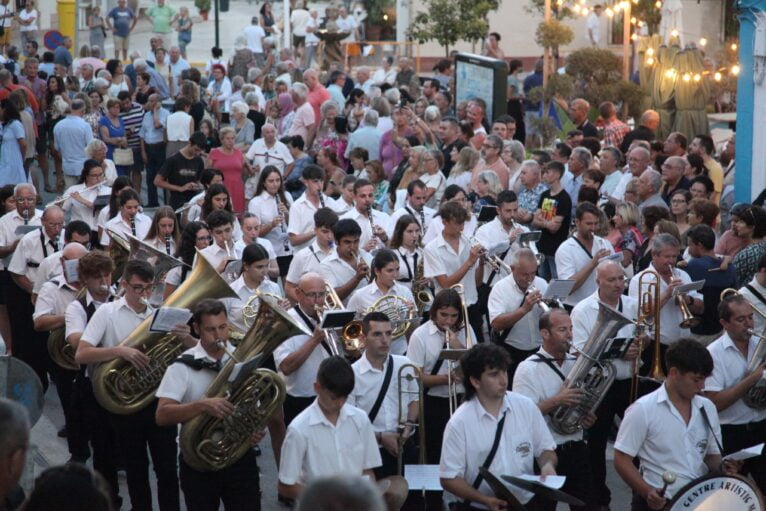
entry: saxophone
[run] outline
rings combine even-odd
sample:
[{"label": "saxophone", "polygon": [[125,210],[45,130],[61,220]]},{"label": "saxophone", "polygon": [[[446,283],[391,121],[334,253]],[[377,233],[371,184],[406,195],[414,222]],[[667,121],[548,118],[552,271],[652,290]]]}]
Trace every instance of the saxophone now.
[{"label": "saxophone", "polygon": [[309,333],[280,307],[274,297],[258,292],[260,305],[255,323],[251,326],[244,338],[237,346],[232,356],[211,384],[206,393],[206,397],[226,397],[235,407],[235,412],[222,419],[206,414],[199,415],[184,424],[181,429],[179,443],[185,462],[198,471],[216,471],[229,467],[243,456],[251,446],[250,439],[252,434],[264,428],[272,414],[281,406],[287,392],[282,378],[271,370],[259,368],[263,360],[267,357],[283,342],[290,337]]},{"label": "saxophone", "polygon": [[621,328],[634,322],[608,306],[599,301],[599,313],[591,334],[567,377],[566,388],[581,388],[585,394],[583,399],[579,404],[572,406],[560,405],[550,413],[551,425],[556,432],[565,435],[574,433],[582,429],[582,422],[588,412],[593,412],[600,404],[615,378],[615,370],[613,364],[608,361],[600,361],[599,359],[609,340],[613,338]]},{"label": "saxophone", "polygon": [[422,285],[421,283],[424,277],[424,257],[421,257],[416,266],[411,287],[411,290],[416,303],[418,316],[422,316],[425,311],[429,308],[434,299],[433,293],[432,292],[427,285]]}]

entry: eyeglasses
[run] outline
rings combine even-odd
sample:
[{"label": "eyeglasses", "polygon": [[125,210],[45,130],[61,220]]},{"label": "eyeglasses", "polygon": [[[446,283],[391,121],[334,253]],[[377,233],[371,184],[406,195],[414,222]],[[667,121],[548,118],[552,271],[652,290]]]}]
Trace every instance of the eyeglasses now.
[{"label": "eyeglasses", "polygon": [[327,294],[325,291],[319,292],[314,292],[308,293],[301,290],[304,296],[310,299],[326,298]]},{"label": "eyeglasses", "polygon": [[684,199],[673,199],[672,201],[671,199],[671,204],[686,204],[686,200]]},{"label": "eyeglasses", "polygon": [[139,293],[141,294],[151,292],[154,288],[154,284],[143,285],[129,285],[129,286],[135,293]]},{"label": "eyeglasses", "polygon": [[497,149],[499,148],[491,144],[483,144],[482,147],[486,149]]},{"label": "eyeglasses", "polygon": [[36,197],[15,197],[16,202],[33,203],[36,201]]},{"label": "eyeglasses", "polygon": [[96,174],[89,174],[88,177],[93,178],[102,178],[104,175],[103,171],[102,173]]},{"label": "eyeglasses", "polygon": [[211,236],[206,236],[204,237],[197,237],[196,240],[198,242],[205,241],[209,242],[213,239],[212,238]]}]

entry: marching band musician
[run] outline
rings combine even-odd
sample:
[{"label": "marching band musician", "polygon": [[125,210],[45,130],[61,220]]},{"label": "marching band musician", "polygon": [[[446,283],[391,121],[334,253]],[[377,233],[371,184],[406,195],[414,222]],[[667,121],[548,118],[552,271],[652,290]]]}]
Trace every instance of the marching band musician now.
[{"label": "marching band musician", "polygon": [[73,242],[78,243],[87,248],[90,246],[91,238],[91,230],[87,223],[79,220],[75,220],[69,222],[64,229],[64,247],[59,246],[60,250],[50,254],[42,260],[38,269],[36,279],[33,284],[33,288],[32,295],[35,300],[43,284],[63,273],[63,266],[61,263],[62,251],[65,246]]},{"label": "marching band musician", "polygon": [[[450,417],[450,394],[456,396],[463,393],[461,384],[455,380],[456,370],[450,375],[450,364],[439,356],[444,349],[466,349],[465,333],[470,327],[464,317],[460,294],[452,289],[444,289],[437,293],[429,313],[430,320],[416,328],[410,337],[407,353],[407,358],[422,371],[424,390],[424,399],[426,438],[426,459],[428,464],[438,464],[442,446],[442,438],[445,427]],[[441,509],[441,492],[427,492],[426,500],[429,509]],[[454,385],[452,390],[449,385],[450,382]]]},{"label": "marching band musician", "polygon": [[63,210],[70,215],[70,221],[80,220],[86,222],[93,232],[97,230],[96,218],[98,213],[94,205],[97,197],[111,194],[111,189],[104,181],[104,170],[100,163],[92,159],[88,159],[84,163],[79,183],[68,188],[65,194],[68,198],[62,204]]},{"label": "marching band musician", "polygon": [[175,257],[183,261],[186,265],[173,267],[166,273],[165,282],[164,299],[166,299],[184,282],[191,271],[196,255],[197,250],[203,250],[209,246],[212,241],[212,237],[206,224],[197,221],[193,221],[186,224],[183,230],[179,247],[175,255]]},{"label": "marching band musician", "polygon": [[[47,373],[50,373],[60,399],[65,418],[68,449],[71,456],[70,460],[85,463],[89,455],[86,437],[76,420],[72,395],[76,372],[59,366],[51,359],[47,343],[49,331],[65,327],[65,313],[67,306],[74,300],[80,286],[77,282],[68,282],[66,272],[43,285],[36,303],[33,318],[36,334],[35,339],[24,339],[25,350],[34,351],[34,358],[37,364],[32,366],[43,377],[47,378]],[[87,253],[87,248],[77,243],[71,243],[62,250],[61,263],[62,267],[65,261],[76,261]]]},{"label": "marching band musician", "polygon": [[[101,474],[109,485],[113,503],[117,509],[120,502],[116,463],[117,453],[117,443],[115,431],[110,423],[108,414],[95,400],[89,375],[82,369],[76,376],[73,403],[76,411],[81,415],[86,437],[91,442],[94,469]],[[111,288],[113,265],[111,258],[104,252],[96,250],[82,256],[78,261],[78,275],[81,287],[86,289],[84,296],[77,298],[67,306],[65,313],[65,338],[76,353],[79,341],[88,323],[97,309],[112,299]],[[67,434],[77,433],[71,430]]]},{"label": "marching band musician", "polygon": [[[468,215],[463,231],[464,235],[469,237],[473,235],[477,227],[477,217],[471,214],[471,204],[468,200],[466,193],[459,185],[454,184],[446,187],[439,209],[445,204],[449,202],[455,202],[465,209]],[[443,220],[438,212],[428,224],[428,230],[423,235],[421,244],[426,245],[436,238],[442,233],[444,228]]]},{"label": "marching band musician", "polygon": [[149,230],[152,220],[147,216],[140,212],[140,198],[137,192],[132,189],[125,189],[119,193],[119,211],[117,215],[106,222],[100,241],[102,247],[107,247],[111,244],[111,240],[107,232],[108,228],[127,239],[129,234],[140,240],[145,238]]},{"label": "marching band musician", "polygon": [[[403,215],[398,218],[389,245],[398,258],[400,263],[400,274],[397,282],[411,290],[418,270],[418,265],[423,265],[423,259],[422,248],[418,246],[420,240],[422,236],[420,225],[416,219],[410,215]],[[426,282],[424,278],[419,284],[423,288]],[[407,273],[401,271],[403,267]]]},{"label": "marching band musician", "polygon": [[[495,475],[512,475],[533,474],[535,460],[540,469],[540,475],[555,475],[557,459],[554,450],[556,445],[546,425],[539,409],[531,400],[519,393],[508,391],[507,370],[510,361],[506,352],[497,346],[490,344],[481,344],[473,347],[460,361],[467,398],[450,419],[444,432],[444,445],[442,450],[439,473],[443,488],[463,500],[462,506],[454,509],[502,511],[508,508],[508,504],[497,497],[479,474],[479,467],[484,466]],[[536,511],[544,509],[540,500],[531,493],[512,486],[508,488],[527,510]]]},{"label": "marching band musician", "polygon": [[[199,193],[189,200],[187,204],[189,209],[185,212],[186,222],[187,223],[201,220],[202,208],[207,189],[214,184],[224,184],[224,179],[223,174],[220,170],[212,168],[205,168],[200,174],[199,182],[203,189]],[[184,223],[182,219],[182,224]]]},{"label": "marching band musician", "polygon": [[333,232],[336,243],[336,250],[320,262],[320,273],[328,276],[327,280],[344,304],[348,303],[349,298],[353,291],[361,289],[367,285],[372,257],[369,253],[359,248],[360,244],[361,228],[355,220],[340,218],[333,228]]},{"label": "marching band musician", "polygon": [[[288,427],[287,437],[282,447],[282,461],[279,471],[278,492],[290,498],[298,499],[306,485],[317,478],[338,475],[365,475],[375,481],[374,469],[382,464],[372,424],[364,411],[347,403],[347,398],[354,388],[354,371],[345,359],[335,356],[322,361],[313,384],[317,397],[313,403],[296,417]],[[399,510],[407,495],[407,485],[402,478],[395,476],[387,479],[392,482],[384,497],[389,511]]]},{"label": "marching band musician", "polygon": [[340,220],[347,219],[355,220],[361,229],[360,245],[364,251],[370,252],[385,245],[389,239],[389,227],[390,217],[385,213],[374,208],[374,187],[371,182],[365,179],[357,179],[354,185],[354,195],[355,207],[340,216]]},{"label": "marching band musician", "polygon": [[415,219],[420,228],[421,234],[425,234],[436,212],[434,209],[425,206],[427,188],[424,182],[419,179],[415,179],[407,185],[406,205],[391,214],[389,222],[391,226],[395,226],[399,218],[405,215],[410,215]]},{"label": "marching band musician", "polygon": [[229,212],[232,216],[232,241],[239,241],[242,237],[242,230],[232,205],[232,200],[231,195],[227,187],[223,184],[212,184],[206,189],[200,215],[200,221],[207,222],[210,214],[216,211],[223,210]]},{"label": "marching band musician", "polygon": [[[159,400],[155,415],[157,424],[175,430],[177,424],[182,424],[204,413],[220,418],[230,415],[236,406],[224,397],[205,397],[205,393],[228,358],[226,351],[232,352],[234,348],[228,343],[229,329],[226,308],[222,302],[214,299],[204,299],[195,306],[193,320],[194,328],[200,339],[194,347],[188,349],[168,367],[156,394]],[[183,453],[179,458],[181,487],[183,491],[186,508],[190,511],[217,511],[222,501],[226,510],[235,511],[247,509],[261,510],[260,474],[254,449],[248,449],[242,458],[227,468],[210,472],[201,472],[184,463]],[[258,431],[251,436],[251,444],[256,445],[265,435],[265,431]],[[222,339],[225,343],[225,347],[220,344]]]},{"label": "marching band musician", "polygon": [[766,319],[763,318],[766,313],[766,254],[759,259],[757,270],[752,280],[739,289],[739,293],[743,295],[753,307],[763,314],[754,314],[754,331],[760,333],[766,331]]},{"label": "marching band musician", "polygon": [[282,295],[279,285],[267,278],[269,260],[267,250],[259,244],[254,243],[245,247],[242,253],[242,273],[237,280],[231,283],[230,287],[238,294],[239,298],[227,298],[222,301],[226,304],[229,321],[236,329],[243,333],[248,330],[243,317],[243,308],[250,298],[254,296],[258,290],[281,297]]},{"label": "marching band musician", "polygon": [[[655,271],[660,277],[660,326],[661,354],[672,344],[681,338],[689,335],[689,329],[679,326],[683,319],[682,312],[677,300],[672,297],[673,290],[680,285],[691,283],[691,279],[686,272],[675,267],[680,251],[680,243],[672,234],[660,234],[653,237],[651,243],[651,251],[652,261],[647,269],[637,274],[631,279],[629,287],[629,296],[639,300],[639,283],[642,275],[647,271]],[[685,300],[691,313],[701,314],[704,309],[701,296],[698,292],[694,291],[683,295],[678,298]],[[650,360],[653,355],[653,348],[643,351],[644,361]],[[644,281],[656,282],[652,276],[644,277]]]},{"label": "marching band musician", "polygon": [[143,241],[161,252],[165,253],[170,256],[174,256],[177,249],[177,245],[180,240],[180,234],[174,210],[168,206],[163,206],[155,210],[149,229],[146,236]]},{"label": "marching band musician", "polygon": [[314,225],[315,239],[307,246],[296,252],[292,260],[284,282],[285,295],[293,302],[297,301],[296,289],[301,276],[310,272],[319,272],[321,262],[333,252],[334,240],[333,229],[338,220],[338,214],[329,207],[318,208],[314,215]]},{"label": "marching band musician", "polygon": [[519,363],[539,350],[540,341],[539,319],[543,312],[542,307],[538,306],[548,285],[545,280],[537,276],[537,260],[533,251],[527,248],[521,248],[514,251],[510,262],[512,273],[494,285],[488,299],[488,311],[493,338],[493,342],[504,348],[510,356],[508,367],[509,384],[513,381],[513,376]]},{"label": "marching band musician", "polygon": [[[585,510],[592,509],[592,476],[588,453],[582,430],[566,435],[556,432],[551,426],[550,414],[561,406],[577,406],[586,395],[581,388],[567,388],[564,384],[575,360],[569,353],[572,340],[572,322],[567,311],[555,308],[541,315],[539,322],[542,345],[539,351],[519,364],[515,373],[512,387],[513,391],[530,398],[540,409],[556,443],[557,472],[567,478],[561,490],[584,501],[584,506],[569,505],[571,510]],[[588,411],[582,422],[583,428],[588,428],[594,424],[596,415]],[[556,506],[553,502],[545,505],[546,509],[555,510]]]},{"label": "marching band musician", "polygon": [[[752,308],[746,298],[736,295],[727,297],[720,303],[718,315],[725,332],[707,347],[713,360],[713,370],[705,382],[705,396],[715,404],[719,414],[724,452],[731,453],[761,443],[766,435],[766,409],[750,407],[743,400],[746,394],[752,390],[755,385],[761,383],[766,365],[762,359],[756,352],[760,339],[751,335],[754,323]],[[745,473],[749,473],[762,491],[766,488],[766,458],[762,455],[746,460],[744,465]],[[754,370],[748,373],[748,368],[754,356],[760,357],[760,361]]]},{"label": "marching band musician", "polygon": [[[370,310],[375,302],[384,296],[397,296],[403,298],[409,307],[405,314],[415,316],[414,307],[414,299],[410,289],[396,281],[400,270],[398,257],[391,249],[379,249],[373,258],[371,267],[374,275],[374,280],[369,284],[355,291],[351,296],[348,303],[348,309],[363,314]],[[398,355],[404,355],[407,350],[407,342],[404,334],[391,341],[391,353]]]},{"label": "marching band musician", "polygon": [[[419,403],[417,397],[418,387],[417,380],[400,378],[400,371],[405,364],[409,364],[409,358],[391,353],[392,341],[392,331],[390,319],[382,312],[373,311],[365,315],[362,321],[362,338],[365,348],[362,357],[352,364],[355,380],[354,390],[348,396],[348,403],[366,412],[373,426],[383,464],[373,470],[377,479],[399,474],[397,464],[400,447],[400,439],[408,439],[413,432],[413,425],[418,423]],[[414,452],[415,444],[408,442],[405,448],[409,459],[412,463],[417,457]],[[407,423],[403,431],[399,430],[399,418]],[[413,371],[405,368],[403,374],[413,376]],[[402,392],[401,409],[399,403],[399,393]]]},{"label": "marching band musician", "polygon": [[322,168],[314,164],[308,164],[303,168],[301,178],[305,186],[305,192],[293,203],[288,224],[288,230],[289,240],[295,252],[307,247],[315,236],[315,226],[313,222],[313,216],[319,208],[330,207],[326,197],[321,194],[324,186],[325,174]]},{"label": "marching band musician", "polygon": [[[176,459],[176,428],[156,425],[154,418],[157,402],[155,401],[138,412],[122,415],[106,412],[119,440],[118,444],[123,451],[131,505],[133,510],[152,510],[152,497],[149,483],[147,445],[152,455],[153,465],[157,480],[159,506],[161,511],[178,511],[179,499]],[[139,349],[119,344],[153,313],[153,308],[146,303],[153,290],[154,270],[146,261],[133,260],[127,262],[120,284],[125,291],[122,298],[100,306],[93,315],[78,343],[75,359],[78,364],[98,364],[120,357],[138,369],[147,369],[151,360]],[[196,340],[189,335],[188,325],[177,325],[172,333],[180,338],[187,347],[195,344]]]},{"label": "marching band musician", "polygon": [[[635,360],[638,356],[640,343],[634,340],[622,359],[610,360],[615,370],[615,378],[595,413],[597,418],[595,423],[588,431],[588,439],[587,444],[593,478],[593,489],[594,505],[609,507],[611,494],[606,484],[606,464],[605,460],[607,443],[616,414],[622,417],[629,403],[631,388],[631,378],[633,374]],[[596,279],[597,291],[577,304],[571,312],[573,330],[574,348],[582,350],[590,336],[598,317],[600,301],[613,308],[629,319],[636,321],[638,313],[638,305],[636,300],[629,296],[623,295],[625,276],[620,263],[610,260],[600,262],[596,269]],[[620,330],[616,337],[634,337],[634,325],[627,325]]]},{"label": "marching band musician", "polygon": [[233,226],[235,219],[233,214],[225,210],[219,210],[211,212],[207,217],[206,221],[209,231],[212,235],[212,243],[200,252],[216,270],[219,273],[223,273],[229,263],[233,260],[239,259],[240,256],[234,248],[233,233]]},{"label": "marching band musician", "polygon": [[279,275],[279,268],[277,262],[277,257],[272,244],[267,238],[260,237],[261,223],[259,218],[255,215],[248,212],[244,212],[242,220],[242,238],[236,241],[234,245],[234,251],[241,254],[245,247],[253,243],[257,243],[263,247],[267,251],[269,258],[269,265],[268,274],[269,278],[278,279]]},{"label": "marching band musician", "polygon": [[286,384],[287,393],[283,407],[285,419],[285,424],[289,425],[295,417],[312,403],[316,396],[313,384],[320,364],[325,359],[333,355],[333,351],[328,343],[333,341],[326,339],[321,327],[321,316],[317,310],[324,307],[326,295],[325,282],[318,273],[307,273],[300,278],[296,291],[298,299],[297,304],[287,312],[300,324],[313,334],[309,335],[300,334],[287,339],[274,350],[275,363]]},{"label": "marching band musician", "polygon": [[[628,408],[620,426],[614,448],[614,465],[619,475],[634,491],[631,511],[660,510],[685,485],[709,472],[723,472],[734,476],[742,462],[722,461],[720,449],[720,430],[718,413],[714,404],[700,394],[713,370],[713,361],[709,351],[692,339],[680,339],[668,348],[665,356],[668,369],[666,380],[657,390],[640,398]],[[662,475],[666,470],[675,474],[677,479],[661,494],[663,483]],[[640,470],[632,463],[635,457],[639,458]]]},{"label": "marching band musician", "polygon": [[558,278],[574,280],[574,284],[570,293],[563,303],[569,310],[582,300],[593,294],[596,290],[596,274],[595,270],[600,260],[614,253],[613,245],[600,237],[593,234],[599,227],[600,212],[597,206],[588,202],[583,202],[576,207],[575,216],[575,233],[565,241],[556,249],[555,258]]},{"label": "marching band musician", "polygon": [[437,291],[459,284],[463,285],[465,303],[468,308],[469,321],[475,332],[477,342],[483,342],[482,325],[483,319],[477,306],[477,281],[481,280],[483,267],[479,264],[483,247],[478,244],[472,245],[467,237],[463,236],[463,231],[469,215],[465,208],[455,202],[448,202],[440,207],[439,216],[443,223],[443,231],[432,241],[427,244],[424,249],[424,277],[433,279]]},{"label": "marching band musician", "polygon": [[255,214],[260,220],[260,233],[269,240],[276,252],[280,275],[285,276],[293,256],[293,252],[287,231],[287,225],[289,221],[289,209],[293,202],[291,194],[285,192],[282,176],[275,166],[268,165],[261,171],[256,189],[254,198],[249,201],[248,212]]}]

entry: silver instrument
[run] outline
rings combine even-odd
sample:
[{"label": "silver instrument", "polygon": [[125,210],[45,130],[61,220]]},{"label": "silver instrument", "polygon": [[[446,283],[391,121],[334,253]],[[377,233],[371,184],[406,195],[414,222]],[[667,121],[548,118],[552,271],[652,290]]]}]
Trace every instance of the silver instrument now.
[{"label": "silver instrument", "polygon": [[130,224],[132,236],[136,237],[137,235],[135,220],[135,214],[131,215],[130,216]]},{"label": "silver instrument", "polygon": [[599,301],[599,313],[593,329],[590,335],[568,375],[565,384],[566,388],[574,388],[583,389],[585,396],[576,406],[558,406],[550,414],[552,428],[557,432],[565,435],[574,433],[582,429],[582,422],[589,412],[594,412],[601,402],[615,379],[615,368],[611,362],[599,360],[604,350],[620,329],[634,322],[617,311]]},{"label": "silver instrument", "polygon": [[161,305],[164,300],[165,278],[169,270],[177,266],[186,265],[184,262],[165,253],[151,245],[132,236],[129,237],[130,253],[127,260],[139,260],[146,261],[153,266],[155,274],[153,283],[154,287],[152,294],[146,303],[156,307]]},{"label": "silver instrument", "polygon": [[[543,300],[541,300],[537,305],[539,306],[544,313],[549,313],[551,309],[551,307]],[[527,289],[525,293],[525,297],[530,294],[535,292],[539,290],[533,285],[535,284],[530,284]]]},{"label": "silver instrument", "polygon": [[165,238],[165,246],[167,255],[172,255],[171,252],[171,236],[167,233],[164,238]]},{"label": "silver instrument", "polygon": [[366,206],[366,212],[369,220],[371,232],[371,239],[376,239],[377,237],[376,233],[375,232],[375,225],[373,220],[372,209],[371,205]]},{"label": "silver instrument", "polygon": [[[59,205],[59,206],[71,198],[72,193],[68,193],[50,203],[53,205]],[[75,192],[81,194],[88,191],[93,190],[97,190],[103,185],[102,181],[101,183],[87,187],[82,190]]]},{"label": "silver instrument", "polygon": [[421,240],[425,237],[426,231],[426,226],[425,219],[424,210],[423,206],[421,206],[418,211],[420,217],[421,231]]},{"label": "silver instrument", "polygon": [[[281,203],[278,193],[274,195],[277,207],[277,215],[281,215],[280,209],[279,207]],[[290,248],[288,239],[285,237],[283,245],[284,252],[289,252]],[[286,233],[286,229],[284,219],[280,224],[281,229],[281,233],[284,235]]]},{"label": "silver instrument", "polygon": [[22,213],[24,225],[28,225],[29,223],[29,213],[28,209],[25,208]]},{"label": "silver instrument", "polygon": [[[757,383],[750,388],[742,398],[744,403],[749,407],[755,409],[762,409],[766,408],[766,379],[762,376]],[[750,330],[748,333],[752,336],[757,337],[759,340],[752,357],[747,367],[745,374],[749,374],[756,370],[766,359],[766,335],[762,334],[758,334]]]}]

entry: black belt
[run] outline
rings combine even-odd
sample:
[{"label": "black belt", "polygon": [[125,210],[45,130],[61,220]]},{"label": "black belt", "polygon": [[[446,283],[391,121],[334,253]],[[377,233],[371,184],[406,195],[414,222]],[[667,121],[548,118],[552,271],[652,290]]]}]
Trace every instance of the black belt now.
[{"label": "black belt", "polygon": [[152,143],[147,143],[145,142],[144,146],[157,146],[166,144],[166,142],[162,141],[164,142]]},{"label": "black belt", "polygon": [[581,445],[584,447],[585,443],[582,439],[577,441],[569,441],[562,443],[564,444],[557,445],[556,449],[559,450],[568,450],[577,447]]},{"label": "black belt", "polygon": [[41,265],[38,263],[29,262],[28,261],[27,266],[33,268],[37,268]]}]

